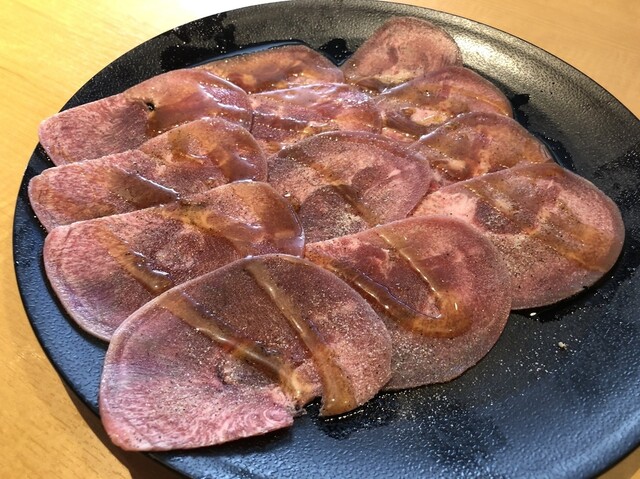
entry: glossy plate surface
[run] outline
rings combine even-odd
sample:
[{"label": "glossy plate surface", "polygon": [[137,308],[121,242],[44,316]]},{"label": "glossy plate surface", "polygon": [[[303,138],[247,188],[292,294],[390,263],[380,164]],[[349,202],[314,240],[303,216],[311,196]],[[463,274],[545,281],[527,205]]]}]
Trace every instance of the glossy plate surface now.
[{"label": "glossy plate surface", "polygon": [[[620,260],[598,285],[577,297],[547,309],[512,314],[503,336],[488,356],[477,366],[452,383],[381,395],[348,417],[320,420],[316,403],[288,430],[212,448],[153,455],[160,461],[192,478],[280,477],[587,477],[603,471],[640,443],[640,274],[640,122],[608,93],[579,72],[540,49],[495,29],[455,16],[404,5],[366,1],[312,0],[261,5],[201,19],[149,40],[106,67],[73,96],[66,108],[113,94],[154,75],[269,42],[302,41],[340,62],[358,47],[384,20],[395,15],[411,15],[431,20],[451,33],[463,51],[465,64],[496,83],[513,101],[518,120],[550,146],[560,163],[595,183],[620,206],[628,233]],[[30,160],[17,201],[14,229],[14,252],[17,276],[25,307],[39,340],[55,367],[79,397],[97,412],[97,396],[105,345],[81,332],[65,315],[48,286],[40,259],[45,234],[29,205],[26,187],[30,178],[52,165],[38,146]]]}]

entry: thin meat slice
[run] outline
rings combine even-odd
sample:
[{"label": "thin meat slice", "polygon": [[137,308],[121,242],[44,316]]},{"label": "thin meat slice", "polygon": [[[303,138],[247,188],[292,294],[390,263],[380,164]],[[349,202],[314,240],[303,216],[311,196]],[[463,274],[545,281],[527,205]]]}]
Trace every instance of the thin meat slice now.
[{"label": "thin meat slice", "polygon": [[319,83],[339,83],[344,81],[344,76],[341,70],[323,55],[304,45],[286,45],[261,51],[246,53],[204,64],[198,68],[204,69],[237,85],[249,93],[254,93],[285,88],[296,85]]},{"label": "thin meat slice", "polygon": [[317,135],[286,148],[268,159],[269,183],[292,203],[298,214],[308,242],[319,241],[361,231],[377,225],[406,217],[421,199],[427,190],[432,176],[430,167],[423,157],[380,135],[360,132],[333,132]]},{"label": "thin meat slice", "polygon": [[439,216],[427,216],[396,221],[357,234],[305,245],[305,257],[328,269],[344,279],[369,300],[384,322],[390,332],[393,344],[392,377],[385,389],[400,389],[448,381],[458,376],[475,364],[490,350],[503,330],[509,314],[511,301],[508,272],[497,250],[487,239],[460,220]]},{"label": "thin meat slice", "polygon": [[246,127],[250,126],[252,114],[247,94],[241,88],[206,71],[194,69],[181,69],[156,76],[115,95],[63,111],[43,121],[40,126],[39,133],[40,142],[55,165],[59,165],[95,158],[136,148],[147,140],[181,124],[207,117],[221,117]]},{"label": "thin meat slice", "polygon": [[160,450],[201,447],[261,434],[290,425],[299,408],[315,397],[322,395],[321,415],[332,415],[347,412],[373,397],[389,378],[391,350],[389,334],[372,308],[350,287],[334,275],[303,259],[285,255],[265,255],[241,260],[167,291],[130,316],[116,332],[107,352],[100,390],[100,413],[108,434],[117,445],[127,450]]},{"label": "thin meat slice", "polygon": [[295,215],[288,204],[266,183],[236,182],[169,204],[128,213],[75,223],[53,229],[45,240],[43,255],[47,276],[63,306],[78,325],[98,338],[109,340],[114,330],[134,311],[169,288],[246,256],[277,252],[300,255],[303,247],[303,232]]},{"label": "thin meat slice", "polygon": [[460,115],[452,119],[432,132],[422,137],[411,147],[421,153],[429,160],[434,172],[434,183],[431,188],[437,189],[449,184],[520,165],[552,162],[553,158],[544,144],[532,135],[515,120],[500,114],[475,112]]},{"label": "thin meat slice", "polygon": [[592,285],[612,267],[620,253],[624,238],[624,227],[619,210],[614,202],[587,180],[566,170],[554,163],[519,166],[447,186],[427,196],[415,210],[414,215],[444,214],[462,219],[483,233],[494,243],[505,259],[511,275],[514,309],[531,308],[550,304],[571,296]]},{"label": "thin meat slice", "polygon": [[31,205],[42,224],[49,230],[57,226],[84,220],[133,211],[170,202],[191,194],[200,193],[232,181],[245,180],[265,181],[267,177],[266,159],[262,150],[250,133],[243,127],[219,118],[209,118],[191,122],[173,129],[147,141],[136,149],[99,158],[50,168],[32,179],[29,184],[29,194]]},{"label": "thin meat slice", "polygon": [[376,133],[381,131],[381,122],[380,113],[369,96],[350,85],[331,83],[307,85],[251,95],[250,99],[254,112],[253,122],[251,132],[267,153],[275,153],[285,146],[292,144],[312,135],[322,132],[340,130],[365,131]]},{"label": "thin meat slice", "polygon": [[450,65],[462,65],[462,56],[459,48],[451,36],[441,28],[425,20],[411,17],[395,17],[385,23],[370,36],[341,67],[346,81],[374,91],[380,91]]},{"label": "thin meat slice", "polygon": [[442,124],[459,115],[471,112],[492,113],[512,117],[511,103],[499,89],[483,77],[469,69],[458,66],[450,66],[426,74],[382,93],[375,100],[383,115],[384,133],[400,140],[415,141],[421,136],[429,133]]}]

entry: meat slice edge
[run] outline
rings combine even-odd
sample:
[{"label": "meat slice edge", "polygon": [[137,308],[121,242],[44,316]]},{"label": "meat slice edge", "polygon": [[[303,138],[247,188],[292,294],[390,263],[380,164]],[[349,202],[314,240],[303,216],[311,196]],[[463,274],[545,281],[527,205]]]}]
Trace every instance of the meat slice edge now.
[{"label": "meat slice edge", "polygon": [[381,91],[386,88],[400,84],[422,75],[430,71],[434,71],[449,65],[462,65],[462,56],[459,48],[451,36],[443,29],[425,20],[411,17],[396,17],[387,21],[374,32],[341,66],[346,81],[374,91]]},{"label": "meat slice edge", "polygon": [[473,112],[459,115],[443,124],[430,133],[423,136],[409,147],[419,152],[428,159],[434,171],[434,179],[431,190],[435,190],[450,184],[520,165],[553,162],[553,158],[545,145],[517,122],[509,117],[492,113]]},{"label": "meat slice edge", "polygon": [[[290,425],[297,410],[314,397],[323,394],[323,408],[330,409],[332,400],[347,397],[347,410],[363,403],[375,395],[388,379],[391,352],[389,336],[378,316],[362,298],[336,276],[305,260],[285,255],[266,255],[240,260],[167,291],[130,316],[115,333],[107,353],[100,389],[100,413],[108,435],[121,447],[132,450],[160,450],[206,446],[262,433]],[[295,311],[290,311],[287,302],[295,305]]]},{"label": "meat slice edge", "polygon": [[184,123],[206,117],[221,117],[248,128],[251,123],[252,113],[247,94],[240,88],[204,70],[184,69],[169,72],[153,77],[118,94],[65,110],[46,119],[39,125],[39,141],[55,165],[60,165],[95,158],[136,148],[147,140]]},{"label": "meat slice edge", "polygon": [[296,85],[319,83],[340,83],[344,81],[344,76],[341,70],[322,54],[304,45],[285,45],[261,51],[242,54],[204,64],[198,67],[208,71],[233,83],[249,93],[256,93],[265,91],[282,89]]},{"label": "meat slice edge", "polygon": [[29,198],[34,211],[43,225],[48,230],[60,225],[132,211],[175,201],[184,196],[204,192],[232,181],[245,180],[265,181],[267,176],[265,155],[253,137],[245,128],[222,119],[210,118],[194,121],[178,127],[149,140],[133,150],[47,169],[29,182]]},{"label": "meat slice edge", "polygon": [[166,205],[62,226],[52,230],[45,240],[43,255],[47,277],[63,306],[80,327],[99,338],[108,341],[118,325],[139,307],[171,287],[248,255],[281,252],[301,256],[304,240],[303,232],[297,218],[286,201],[267,184],[254,182],[236,182]]},{"label": "meat slice edge", "polygon": [[201,447],[265,433],[290,426],[295,414],[295,403],[282,392],[278,385],[224,351],[224,349],[162,308],[149,304],[130,317],[117,332],[107,351],[100,384],[99,406],[102,422],[111,440],[124,450],[155,451]]},{"label": "meat slice edge", "polygon": [[507,96],[488,80],[471,70],[461,66],[449,66],[429,73],[387,90],[375,98],[376,104],[382,111],[385,134],[403,141],[415,141],[421,136],[427,134],[456,116],[472,112],[491,113],[512,118],[512,108]]},{"label": "meat slice edge", "polygon": [[311,84],[249,95],[254,114],[251,132],[267,153],[272,154],[287,146],[319,133],[338,130],[361,131],[379,133],[381,129],[381,119],[379,110],[368,95],[351,85],[335,83]]},{"label": "meat slice edge", "polygon": [[515,167],[450,185],[426,196],[412,215],[444,214],[461,219],[478,229],[494,243],[505,259],[510,272],[513,289],[513,309],[532,308],[551,304],[579,293],[593,284],[610,270],[619,256],[624,240],[624,226],[620,212],[615,203],[589,181],[553,163],[544,163]]},{"label": "meat slice edge", "polygon": [[458,376],[475,364],[494,346],[506,323],[511,304],[508,272],[497,249],[484,237],[462,221],[442,216],[425,216],[400,220],[352,235],[305,245],[305,257],[341,276],[367,299],[381,317],[390,332],[393,344],[392,377],[384,389],[395,390],[448,381]]},{"label": "meat slice edge", "polygon": [[353,233],[384,223],[406,217],[425,194],[432,178],[432,172],[427,162],[422,156],[383,136],[360,132],[331,132],[317,135],[284,149],[268,159],[269,182],[276,190],[290,201],[298,213],[308,241],[313,242]]}]

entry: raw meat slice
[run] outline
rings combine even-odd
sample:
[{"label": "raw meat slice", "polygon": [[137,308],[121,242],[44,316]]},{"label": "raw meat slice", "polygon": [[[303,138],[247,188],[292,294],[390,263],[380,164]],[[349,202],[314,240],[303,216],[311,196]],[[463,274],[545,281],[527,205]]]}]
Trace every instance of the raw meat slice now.
[{"label": "raw meat slice", "polygon": [[374,91],[380,91],[388,87],[394,86],[420,76],[428,72],[437,70],[450,65],[462,65],[462,55],[453,38],[444,30],[425,20],[409,17],[395,17],[385,23],[368,38],[341,67],[346,81]]},{"label": "raw meat slice", "polygon": [[476,113],[461,114],[420,139],[411,146],[428,159],[434,171],[434,181],[431,188],[436,189],[449,184],[505,169],[521,164],[531,164],[552,162],[553,158],[544,144],[532,135],[516,121],[506,116],[490,113]]},{"label": "raw meat slice", "polygon": [[249,93],[254,93],[285,88],[296,85],[319,83],[339,83],[344,81],[344,76],[341,70],[323,55],[304,45],[286,45],[265,50],[242,54],[204,64],[198,68],[204,69],[237,85]]},{"label": "raw meat slice", "polygon": [[344,279],[370,301],[390,331],[393,345],[392,377],[385,389],[399,389],[452,380],[479,361],[492,347],[501,333],[509,315],[511,301],[508,272],[497,249],[484,237],[462,221],[441,216],[427,216],[396,221],[353,235],[305,245],[305,256],[310,260],[332,271]]},{"label": "raw meat slice", "polygon": [[413,141],[428,133],[457,115],[472,112],[492,113],[512,117],[512,110],[510,102],[498,88],[478,74],[464,67],[450,66],[424,75],[386,91],[375,98],[375,102],[382,112],[383,117],[384,133],[400,140]]},{"label": "raw meat slice", "polygon": [[376,133],[381,131],[381,122],[380,113],[369,96],[350,85],[332,83],[308,85],[251,95],[250,99],[254,112],[254,116],[251,132],[267,153],[275,153],[283,147],[315,134],[328,131],[343,130],[366,131]]},{"label": "raw meat slice", "polygon": [[196,121],[177,127],[149,140],[136,149],[99,158],[50,168],[32,179],[29,184],[29,195],[32,207],[42,224],[49,230],[57,226],[94,218],[132,211],[173,201],[187,195],[203,192],[226,183],[239,180],[265,181],[267,176],[265,155],[251,134],[243,127],[219,118],[210,118]]},{"label": "raw meat slice", "polygon": [[181,124],[207,117],[220,117],[247,127],[251,124],[252,114],[247,94],[240,88],[204,70],[184,69],[173,71],[156,76],[115,95],[63,111],[43,121],[40,126],[39,133],[40,142],[55,165],[60,165],[103,156],[136,148],[145,141]]},{"label": "raw meat slice", "polygon": [[416,208],[414,215],[444,214],[459,218],[474,226],[494,243],[505,259],[511,275],[514,309],[531,308],[551,304],[571,296],[592,285],[612,267],[620,253],[624,238],[624,227],[619,210],[614,202],[587,180],[566,170],[555,163],[519,166],[447,186],[427,196]]},{"label": "raw meat slice", "polygon": [[241,260],[167,291],[130,316],[115,333],[107,353],[100,389],[100,413],[107,432],[118,446],[132,450],[159,450],[200,447],[260,434],[290,425],[297,409],[321,393],[323,400],[321,413],[327,416],[347,412],[373,397],[389,378],[391,350],[389,334],[372,308],[350,287],[334,275],[303,259],[284,255],[264,255]]},{"label": "raw meat slice", "polygon": [[303,247],[303,232],[295,215],[288,204],[267,183],[235,182],[169,204],[128,213],[75,223],[53,229],[46,238],[43,253],[47,276],[60,301],[70,315],[83,329],[104,340],[109,340],[114,330],[135,310],[165,290],[245,256],[276,252],[300,255]]},{"label": "raw meat slice", "polygon": [[317,135],[286,148],[268,159],[269,183],[292,203],[298,214],[308,242],[319,241],[360,231],[384,223],[406,217],[425,194],[432,176],[428,163],[419,155],[380,135],[360,132],[331,132]]}]

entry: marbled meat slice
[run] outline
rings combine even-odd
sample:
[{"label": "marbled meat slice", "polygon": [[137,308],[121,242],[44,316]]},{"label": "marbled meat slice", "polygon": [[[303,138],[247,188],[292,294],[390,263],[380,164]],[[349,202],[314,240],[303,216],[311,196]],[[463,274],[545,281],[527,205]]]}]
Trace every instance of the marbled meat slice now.
[{"label": "marbled meat slice", "polygon": [[553,158],[544,144],[532,135],[516,121],[509,117],[500,114],[475,112],[460,115],[452,119],[432,132],[421,138],[410,147],[421,153],[429,160],[434,172],[434,183],[431,188],[436,189],[449,184],[520,165],[552,162]]},{"label": "marbled meat slice", "polygon": [[429,165],[423,157],[380,135],[361,132],[331,132],[317,135],[286,148],[268,159],[269,183],[292,203],[297,212],[304,229],[307,242],[319,241],[364,230],[377,225],[406,217],[423,197],[430,183],[432,175]]},{"label": "marbled meat slice", "polygon": [[491,240],[502,254],[510,271],[513,291],[513,309],[521,309],[548,305],[573,295],[592,285],[612,267],[620,253],[624,238],[624,227],[619,210],[614,202],[587,180],[566,170],[555,163],[519,166],[447,186],[427,196],[416,208],[414,215],[444,214],[459,218],[474,226]]},{"label": "marbled meat slice", "polygon": [[450,66],[424,75],[386,91],[375,98],[375,102],[382,112],[383,118],[383,133],[403,141],[414,141],[451,119],[461,114],[472,112],[492,113],[512,117],[511,103],[499,89],[483,77],[469,69],[457,66]]},{"label": "marbled meat slice", "polygon": [[60,225],[131,211],[174,201],[184,196],[203,192],[232,181],[245,180],[265,181],[267,176],[265,155],[251,134],[243,127],[219,118],[207,118],[182,125],[149,140],[137,149],[47,169],[29,182],[29,197],[34,211],[47,230]]},{"label": "marbled meat slice", "polygon": [[107,352],[100,390],[100,414],[108,434],[119,447],[131,450],[162,450],[206,446],[264,433],[290,425],[298,409],[315,397],[323,395],[321,414],[330,415],[347,412],[373,397],[388,380],[390,372],[391,342],[383,323],[366,301],[336,276],[305,260],[285,255],[264,255],[241,260],[167,291],[130,316],[116,332]]},{"label": "marbled meat slice", "polygon": [[378,28],[341,66],[346,81],[374,91],[379,91],[403,83],[432,71],[451,65],[462,65],[462,56],[459,48],[451,36],[441,28],[425,20],[411,17],[395,17]]},{"label": "marbled meat slice", "polygon": [[250,95],[251,104],[254,110],[254,115],[251,132],[267,153],[276,153],[283,147],[318,133],[329,131],[343,130],[364,131],[379,133],[381,129],[381,114],[369,96],[349,84],[321,84],[307,85]]},{"label": "marbled meat slice", "polygon": [[237,85],[249,93],[254,93],[285,88],[296,85],[319,83],[339,83],[344,81],[344,76],[341,70],[323,55],[304,45],[286,45],[265,50],[237,55],[205,64],[199,67],[227,80]]},{"label": "marbled meat slice", "polygon": [[139,307],[171,287],[245,256],[277,252],[300,255],[303,247],[303,233],[297,218],[286,201],[267,184],[249,181],[232,183],[169,204],[128,213],[75,223],[53,229],[44,241],[44,262],[48,279],[65,309],[82,328],[101,339],[108,340],[121,322]]},{"label": "marbled meat slice", "polygon": [[509,314],[511,301],[508,272],[497,249],[478,232],[460,220],[439,216],[424,217],[400,220],[353,235],[305,245],[305,257],[331,271],[344,279],[369,300],[390,331],[393,345],[392,377],[385,389],[400,389],[451,380],[478,362],[492,347],[502,332]]},{"label": "marbled meat slice", "polygon": [[252,114],[247,93],[237,86],[206,71],[194,69],[181,69],[156,76],[115,95],[63,111],[43,121],[40,126],[39,133],[40,142],[55,165],[60,165],[103,156],[136,148],[147,140],[183,123],[206,117],[219,117],[250,127]]}]

